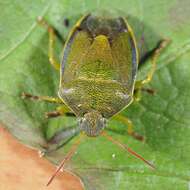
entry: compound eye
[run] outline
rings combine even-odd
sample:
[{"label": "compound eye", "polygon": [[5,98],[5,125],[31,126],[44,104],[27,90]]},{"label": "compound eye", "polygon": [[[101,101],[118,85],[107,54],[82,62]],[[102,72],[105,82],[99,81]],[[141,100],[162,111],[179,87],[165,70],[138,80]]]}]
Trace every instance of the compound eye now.
[{"label": "compound eye", "polygon": [[86,120],[86,118],[82,117],[84,118],[80,118],[79,120],[79,124],[81,124],[85,122]]},{"label": "compound eye", "polygon": [[79,121],[80,126],[81,125],[83,121],[83,118],[80,118]]},{"label": "compound eye", "polygon": [[105,126],[107,122],[108,121],[104,118],[102,118],[102,123],[103,121],[104,126],[105,128]]},{"label": "compound eye", "polygon": [[82,122],[82,118],[79,118],[78,121],[80,125]]}]

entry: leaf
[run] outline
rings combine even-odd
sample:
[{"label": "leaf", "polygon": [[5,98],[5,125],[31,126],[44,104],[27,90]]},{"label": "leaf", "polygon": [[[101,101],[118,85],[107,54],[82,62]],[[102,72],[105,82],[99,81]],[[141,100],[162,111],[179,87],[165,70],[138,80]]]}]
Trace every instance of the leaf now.
[{"label": "leaf", "polygon": [[[190,110],[190,78],[190,69],[189,65],[190,53],[190,41],[189,37],[190,23],[189,17],[190,13],[190,4],[189,0],[156,1],[139,1],[105,0],[87,1],[77,0],[36,1],[26,2],[22,0],[13,2],[9,0],[0,3],[0,50],[0,121],[5,124],[11,133],[24,143],[40,150],[46,150],[48,140],[57,132],[76,123],[74,119],[64,117],[50,120],[44,119],[44,112],[55,110],[55,105],[39,102],[23,101],[20,97],[21,92],[27,92],[36,95],[43,95],[56,96],[58,87],[59,75],[49,64],[47,55],[48,39],[47,30],[37,25],[36,18],[44,15],[47,20],[65,37],[78,18],[85,13],[98,9],[107,9],[112,10],[117,9],[125,15],[127,15],[131,25],[134,29],[139,46],[143,46],[141,53],[142,54],[153,48],[161,38],[170,38],[173,42],[160,57],[156,73],[149,86],[158,92],[154,96],[144,93],[141,102],[133,104],[122,113],[130,118],[134,123],[137,132],[146,136],[146,143],[139,142],[127,135],[126,126],[113,120],[109,123],[110,135],[128,145],[156,165],[157,170],[153,171],[144,164],[102,137],[92,139],[88,138],[80,144],[76,154],[65,167],[81,177],[87,190],[103,190],[128,189],[133,190],[150,189],[161,190],[159,189],[185,190],[189,189],[190,172],[190,158],[189,131],[190,120],[189,116]],[[56,151],[47,154],[47,158],[55,163],[60,162],[69,150],[75,138]],[[147,62],[141,69],[139,73],[139,78],[143,78],[150,66]],[[68,18],[70,22],[69,28],[63,27],[64,18]],[[61,42],[56,47],[57,55],[61,54]],[[144,39],[141,45],[142,35]]]}]

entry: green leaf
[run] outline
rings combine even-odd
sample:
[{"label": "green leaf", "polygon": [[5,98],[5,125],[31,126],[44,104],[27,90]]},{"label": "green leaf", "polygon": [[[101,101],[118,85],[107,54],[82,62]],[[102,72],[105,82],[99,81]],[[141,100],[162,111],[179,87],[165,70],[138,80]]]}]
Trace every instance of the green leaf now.
[{"label": "green leaf", "polygon": [[[0,3],[0,111],[0,121],[5,124],[12,134],[24,143],[40,150],[46,150],[48,140],[56,133],[76,123],[75,119],[65,117],[49,120],[44,119],[44,112],[55,110],[56,106],[51,104],[23,100],[19,97],[23,91],[37,95],[57,96],[59,81],[59,73],[55,71],[49,63],[47,54],[48,42],[48,35],[46,30],[35,22],[38,16],[43,16],[66,38],[70,29],[79,17],[87,12],[99,9],[118,10],[128,17],[131,25],[134,29],[138,43],[143,45],[141,54],[153,48],[160,39],[167,38],[172,40],[171,44],[159,59],[157,70],[152,81],[149,86],[157,91],[155,96],[144,93],[140,102],[132,104],[122,113],[130,118],[134,123],[137,132],[146,136],[146,143],[142,143],[128,136],[124,125],[113,120],[109,123],[110,135],[128,145],[156,166],[156,170],[152,170],[144,164],[102,137],[88,138],[81,142],[76,154],[65,167],[80,176],[87,190],[113,190],[117,189],[122,190],[160,189],[185,190],[189,189],[190,183],[190,148],[189,141],[190,131],[189,127],[190,123],[189,115],[190,111],[190,69],[189,65],[190,55],[190,41],[189,37],[190,25],[190,4],[189,0],[156,1],[146,0],[125,1],[121,0],[103,0],[99,1],[65,0],[48,1],[42,0],[25,1],[21,0],[13,1],[9,0]],[[48,159],[55,163],[61,162],[75,140],[75,137],[61,148],[46,155]],[[140,79],[145,75],[150,65],[146,63],[139,72]],[[63,26],[63,22],[66,17],[71,21],[68,29]],[[61,48],[62,44],[58,42],[56,47],[57,56],[61,55]],[[144,37],[143,43],[140,41]]]}]

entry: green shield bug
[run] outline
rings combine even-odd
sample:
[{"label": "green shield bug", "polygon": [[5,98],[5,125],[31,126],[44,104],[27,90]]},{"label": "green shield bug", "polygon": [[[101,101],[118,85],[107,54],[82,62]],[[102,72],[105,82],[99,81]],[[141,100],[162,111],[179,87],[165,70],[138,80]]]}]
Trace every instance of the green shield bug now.
[{"label": "green shield bug", "polygon": [[[142,141],[143,137],[134,132],[132,122],[127,118],[118,113],[124,109],[135,100],[139,100],[137,94],[144,90],[143,86],[151,81],[156,65],[156,60],[163,48],[168,44],[169,40],[162,40],[152,54],[152,66],[144,80],[136,81],[137,72],[139,60],[138,52],[134,34],[126,19],[122,17],[114,17],[111,15],[105,15],[87,14],[79,20],[73,28],[64,46],[63,57],[60,65],[55,59],[53,50],[54,38],[55,33],[54,29],[50,26],[41,18],[39,22],[48,29],[49,35],[49,59],[54,68],[60,71],[60,82],[59,86],[58,97],[54,98],[46,96],[36,96],[26,93],[21,94],[23,98],[29,98],[35,100],[41,100],[60,104],[56,111],[46,113],[46,117],[54,117],[64,115],[75,115],[78,119],[78,126],[75,131],[81,138],[83,133],[88,136],[93,137],[101,135],[132,154],[146,163],[154,169],[154,166],[125,145],[114,139],[106,133],[104,129],[108,119],[112,117],[124,123],[128,126],[128,134]],[[50,184],[53,179],[59,171],[72,156],[80,142],[80,138],[73,146],[47,184]],[[57,136],[53,140],[58,141]]]}]

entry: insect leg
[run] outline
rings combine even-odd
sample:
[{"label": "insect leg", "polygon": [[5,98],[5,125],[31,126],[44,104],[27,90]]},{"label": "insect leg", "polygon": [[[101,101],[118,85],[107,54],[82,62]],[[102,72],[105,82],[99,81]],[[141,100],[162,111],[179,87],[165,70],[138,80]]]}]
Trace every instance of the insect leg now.
[{"label": "insect leg", "polygon": [[120,114],[118,114],[114,116],[113,119],[117,120],[122,123],[126,125],[127,125],[127,130],[128,134],[132,136],[136,139],[142,141],[144,141],[144,137],[143,136],[139,134],[134,131],[134,126],[131,120],[127,118],[127,117]]},{"label": "insect leg", "polygon": [[151,95],[153,95],[157,92],[153,89],[149,88],[142,88],[138,89],[135,89],[134,93],[133,98],[135,102],[139,102],[141,100],[142,96],[142,92],[146,92],[150,94]]},{"label": "insect leg", "polygon": [[65,127],[60,131],[59,131],[52,136],[51,139],[48,140],[48,146],[45,151],[41,152],[39,152],[39,156],[42,157],[59,149],[66,145],[68,143],[75,137],[80,133],[80,128],[75,126],[71,126],[69,127]]},{"label": "insect leg", "polygon": [[148,93],[152,95],[153,95],[157,92],[153,89],[151,88],[141,88],[141,91],[143,91]]},{"label": "insect leg", "polygon": [[60,98],[56,97],[42,96],[38,96],[23,92],[21,95],[21,96],[23,99],[27,99],[39,101],[43,101],[47,102],[52,103],[64,104],[62,100]]},{"label": "insect leg", "polygon": [[71,116],[74,117],[75,116],[74,113],[71,112],[71,111],[67,106],[63,105],[64,106],[60,106],[56,108],[56,111],[48,112],[45,113],[45,117],[47,118],[51,118],[65,115],[67,116]]},{"label": "insect leg", "polygon": [[55,34],[57,34],[58,38],[61,38],[58,32],[51,26],[41,17],[39,17],[38,20],[39,24],[40,24],[45,27],[47,28],[49,35],[49,48],[48,52],[49,60],[51,64],[56,70],[60,70],[60,66],[59,62],[55,59],[54,50],[55,38]]},{"label": "insect leg", "polygon": [[137,81],[136,81],[135,85],[135,89],[141,89],[143,86],[151,81],[154,73],[156,69],[156,63],[161,52],[169,43],[170,41],[171,40],[165,39],[161,41],[158,46],[154,51],[152,54],[151,59],[152,59],[151,61],[152,65],[150,70],[147,75],[145,79]]}]

